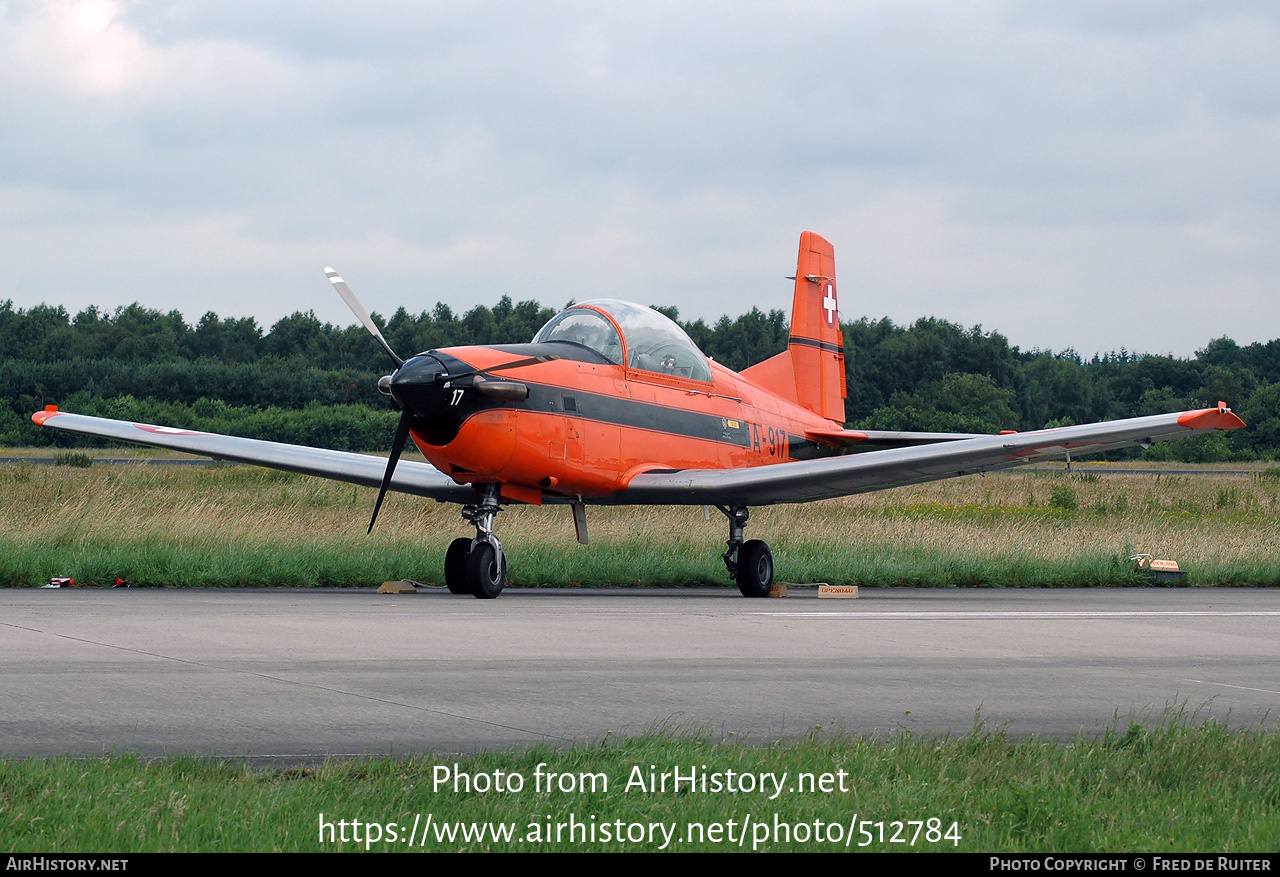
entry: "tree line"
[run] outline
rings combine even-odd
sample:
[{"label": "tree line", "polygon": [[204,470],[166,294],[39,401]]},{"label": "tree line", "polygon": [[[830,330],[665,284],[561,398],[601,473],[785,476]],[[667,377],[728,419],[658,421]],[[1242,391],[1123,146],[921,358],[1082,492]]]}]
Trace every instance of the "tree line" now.
[{"label": "tree line", "polygon": [[[93,306],[73,315],[60,305],[15,309],[11,301],[0,301],[0,445],[86,445],[90,440],[34,427],[29,413],[51,403],[80,412],[363,451],[385,447],[396,418],[375,388],[377,377],[389,370],[385,355],[361,327],[322,323],[313,312],[294,313],[265,328],[251,318],[222,318],[210,311],[192,325],[177,311],[163,312],[137,304],[107,312]],[[928,316],[908,325],[866,318],[843,323],[848,394],[845,417],[851,425],[872,428],[975,432],[1038,428],[1211,406],[1223,400],[1244,417],[1249,429],[1152,448],[1146,455],[1209,460],[1277,458],[1280,444],[1280,340],[1241,346],[1226,337],[1211,340],[1190,359],[1118,351],[1085,360],[1073,351],[1020,350],[1000,334]],[[514,302],[504,295],[493,307],[478,306],[459,316],[444,303],[414,315],[401,306],[389,319],[373,316],[394,349],[404,352],[459,345],[527,342],[556,311],[532,301]],[[753,311],[713,321],[681,321],[675,308],[659,308],[678,321],[704,353],[737,371],[785,349],[789,323],[783,310]]]}]

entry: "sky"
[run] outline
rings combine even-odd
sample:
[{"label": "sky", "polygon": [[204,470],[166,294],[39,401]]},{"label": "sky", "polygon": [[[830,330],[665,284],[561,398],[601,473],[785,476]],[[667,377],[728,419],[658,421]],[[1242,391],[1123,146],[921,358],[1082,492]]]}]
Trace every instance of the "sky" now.
[{"label": "sky", "polygon": [[1024,349],[1190,354],[1223,334],[1243,344],[1280,337],[1280,11],[1274,2],[1099,0],[1012,2],[406,2],[0,1],[0,301],[112,309],[135,301],[197,321],[203,313],[255,317],[265,326],[299,309],[344,326],[355,322],[321,272],[332,264],[373,312],[424,311],[443,301],[458,312],[508,296],[554,307],[599,295],[677,307],[686,319],[789,307],[799,233],[812,229],[834,243],[843,319],[888,317],[903,325],[927,314],[1002,334]]}]

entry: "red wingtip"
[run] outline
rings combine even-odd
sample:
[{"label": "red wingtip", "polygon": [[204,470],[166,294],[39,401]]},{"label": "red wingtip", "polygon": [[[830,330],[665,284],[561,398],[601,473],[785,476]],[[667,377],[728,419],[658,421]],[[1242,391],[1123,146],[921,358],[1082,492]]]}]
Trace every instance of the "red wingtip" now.
[{"label": "red wingtip", "polygon": [[35,424],[43,426],[48,419],[58,413],[58,409],[56,405],[47,405],[43,411],[33,414],[32,419]]},{"label": "red wingtip", "polygon": [[1178,425],[1188,429],[1211,429],[1226,430],[1242,428],[1247,425],[1224,404],[1220,402],[1219,407],[1187,412],[1178,417]]}]

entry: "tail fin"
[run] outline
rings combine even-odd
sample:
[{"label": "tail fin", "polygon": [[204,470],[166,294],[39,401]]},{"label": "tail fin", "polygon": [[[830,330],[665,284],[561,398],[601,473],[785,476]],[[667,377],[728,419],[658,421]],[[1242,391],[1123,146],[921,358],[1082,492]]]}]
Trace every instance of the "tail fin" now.
[{"label": "tail fin", "polygon": [[843,401],[846,396],[843,344],[836,293],[834,250],[829,242],[813,232],[805,231],[800,238],[789,346],[786,351],[743,371],[742,376],[830,420],[843,423],[845,418]]}]

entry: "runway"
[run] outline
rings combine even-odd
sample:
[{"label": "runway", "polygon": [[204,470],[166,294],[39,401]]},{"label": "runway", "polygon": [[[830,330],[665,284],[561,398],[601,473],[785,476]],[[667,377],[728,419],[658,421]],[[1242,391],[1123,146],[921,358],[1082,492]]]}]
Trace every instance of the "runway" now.
[{"label": "runway", "polygon": [[1280,712],[1280,589],[992,590],[867,590],[853,601],[818,600],[811,591],[776,600],[744,600],[733,590],[508,590],[495,602],[431,591],[398,597],[364,590],[0,590],[0,756],[8,758],[63,753],[137,752],[149,756],[186,753],[281,761],[337,756],[451,752],[542,741],[564,744],[667,726],[691,727],[763,741],[820,728],[825,732],[967,732],[979,714],[987,727],[1057,738],[1099,733],[1115,719],[1152,718],[1169,707],[1242,725],[1275,724]]}]

